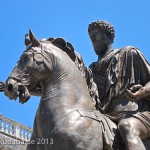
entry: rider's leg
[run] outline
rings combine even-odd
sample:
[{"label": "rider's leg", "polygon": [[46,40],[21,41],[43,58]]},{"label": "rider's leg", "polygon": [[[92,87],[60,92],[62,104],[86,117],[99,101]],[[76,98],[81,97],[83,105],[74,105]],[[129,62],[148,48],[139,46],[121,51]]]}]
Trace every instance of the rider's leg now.
[{"label": "rider's leg", "polygon": [[149,132],[145,126],[139,119],[133,117],[129,117],[131,118],[123,119],[121,120],[118,125],[118,128],[124,142],[128,150],[144,150],[146,149],[142,141],[144,139],[148,137],[149,136]]}]

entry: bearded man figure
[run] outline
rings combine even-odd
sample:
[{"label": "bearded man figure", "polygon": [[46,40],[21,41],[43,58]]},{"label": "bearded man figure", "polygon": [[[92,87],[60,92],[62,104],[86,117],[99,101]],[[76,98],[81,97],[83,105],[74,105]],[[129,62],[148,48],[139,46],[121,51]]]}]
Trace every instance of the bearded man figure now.
[{"label": "bearded man figure", "polygon": [[99,96],[101,102],[101,106],[105,114],[112,120],[118,124],[118,129],[126,146],[126,149],[130,150],[137,149],[143,150],[146,149],[142,141],[150,136],[150,74],[150,65],[143,55],[137,48],[129,46],[124,47],[120,49],[114,49],[112,46],[113,40],[114,42],[115,32],[113,27],[108,21],[98,20],[89,24],[88,32],[94,48],[95,53],[98,55],[98,60],[90,65],[93,75],[94,80],[98,88]]}]

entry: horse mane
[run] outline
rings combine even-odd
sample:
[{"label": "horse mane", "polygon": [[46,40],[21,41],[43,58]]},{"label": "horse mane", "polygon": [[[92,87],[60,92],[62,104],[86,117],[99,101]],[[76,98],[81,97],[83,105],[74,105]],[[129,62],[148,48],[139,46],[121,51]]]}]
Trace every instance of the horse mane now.
[{"label": "horse mane", "polygon": [[76,52],[73,47],[72,44],[66,41],[62,38],[49,38],[45,40],[40,41],[43,42],[49,42],[51,43],[62,50],[68,54],[68,55],[76,65],[78,68],[82,73],[83,77],[85,77],[89,92],[90,95],[96,107],[96,109],[101,110],[99,111],[103,112],[101,103],[99,99],[97,86],[94,81],[93,78],[92,70],[89,67],[85,66],[85,65],[81,56],[81,55]]}]

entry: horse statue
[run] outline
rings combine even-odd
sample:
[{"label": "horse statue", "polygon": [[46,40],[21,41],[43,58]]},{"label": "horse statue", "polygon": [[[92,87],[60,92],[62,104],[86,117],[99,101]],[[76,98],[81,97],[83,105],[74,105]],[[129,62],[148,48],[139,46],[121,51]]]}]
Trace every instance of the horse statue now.
[{"label": "horse statue", "polygon": [[101,109],[96,105],[99,103],[96,86],[93,81],[91,72],[89,68],[85,66],[81,57],[74,49],[70,43],[61,38],[55,38],[44,39],[40,41],[33,34],[30,29],[28,34],[25,37],[25,41],[26,49],[21,56],[19,61],[6,81],[6,83],[2,82],[0,84],[0,92],[4,91],[5,95],[12,99],[17,99],[19,96],[19,102],[24,103],[28,101],[31,95],[42,96],[35,117],[33,131],[30,142],[28,143],[27,150],[72,150],[87,149],[92,150],[115,149],[122,149],[122,142],[118,133],[117,125],[105,115],[101,113]]}]

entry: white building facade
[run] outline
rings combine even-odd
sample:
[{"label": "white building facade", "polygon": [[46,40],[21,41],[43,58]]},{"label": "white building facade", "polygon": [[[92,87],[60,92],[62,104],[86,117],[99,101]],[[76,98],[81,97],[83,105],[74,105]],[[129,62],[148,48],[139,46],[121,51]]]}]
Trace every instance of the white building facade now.
[{"label": "white building facade", "polygon": [[30,139],[32,133],[32,129],[21,124],[6,117],[0,114],[0,150],[26,150],[26,147]]}]

